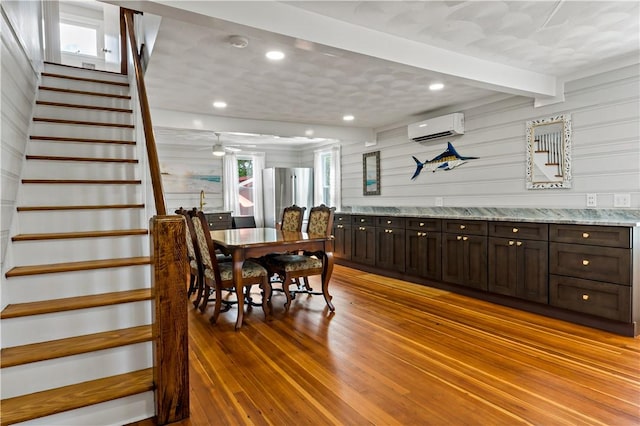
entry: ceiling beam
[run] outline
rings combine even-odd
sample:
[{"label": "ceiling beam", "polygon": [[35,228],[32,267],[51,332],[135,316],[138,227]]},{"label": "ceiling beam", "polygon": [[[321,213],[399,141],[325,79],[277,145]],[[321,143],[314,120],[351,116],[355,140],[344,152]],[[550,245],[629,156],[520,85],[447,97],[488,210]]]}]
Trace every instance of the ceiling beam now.
[{"label": "ceiling beam", "polygon": [[555,77],[462,54],[379,31],[351,24],[283,3],[272,1],[260,1],[248,3],[227,1],[217,2],[159,0],[154,3],[236,23],[283,35],[374,57],[462,79],[465,83],[476,87],[535,98],[555,97],[563,95],[557,92],[558,84]]}]

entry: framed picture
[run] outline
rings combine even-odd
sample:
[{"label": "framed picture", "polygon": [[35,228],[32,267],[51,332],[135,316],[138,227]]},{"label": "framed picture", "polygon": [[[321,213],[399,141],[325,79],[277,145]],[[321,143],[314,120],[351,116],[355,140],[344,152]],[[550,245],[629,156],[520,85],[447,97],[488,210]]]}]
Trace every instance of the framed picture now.
[{"label": "framed picture", "polygon": [[363,154],[363,195],[380,195],[380,151],[371,152]]}]

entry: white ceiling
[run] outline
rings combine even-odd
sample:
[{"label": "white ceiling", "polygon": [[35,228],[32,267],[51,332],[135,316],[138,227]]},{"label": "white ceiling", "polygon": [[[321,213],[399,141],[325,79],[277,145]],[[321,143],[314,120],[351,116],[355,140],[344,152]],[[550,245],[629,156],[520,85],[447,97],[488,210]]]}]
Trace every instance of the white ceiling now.
[{"label": "white ceiling", "polygon": [[[537,81],[562,83],[606,68],[640,61],[640,2],[636,1],[352,1],[220,2],[159,1],[139,3],[140,8],[164,16],[146,75],[151,108],[246,119],[269,120],[320,125],[380,128],[394,123],[415,121],[428,112],[452,106],[463,106],[518,93],[541,99],[548,97]],[[288,56],[281,62],[270,62],[263,56],[268,49],[280,49]],[[232,34],[248,37],[249,45],[243,49],[234,48],[227,41]],[[446,88],[438,92],[430,92],[427,85],[436,81],[444,83]],[[214,100],[225,100],[229,106],[222,112],[211,107]],[[351,124],[341,121],[344,114],[353,114],[356,118]]]}]

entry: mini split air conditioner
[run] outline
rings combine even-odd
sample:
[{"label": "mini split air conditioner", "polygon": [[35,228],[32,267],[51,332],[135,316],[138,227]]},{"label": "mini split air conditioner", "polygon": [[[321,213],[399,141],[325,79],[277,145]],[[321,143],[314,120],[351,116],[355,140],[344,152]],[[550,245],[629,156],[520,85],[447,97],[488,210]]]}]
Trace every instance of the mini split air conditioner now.
[{"label": "mini split air conditioner", "polygon": [[408,127],[408,136],[412,141],[419,142],[444,137],[464,134],[464,113],[453,113],[447,115],[433,118],[416,123],[410,124]]}]

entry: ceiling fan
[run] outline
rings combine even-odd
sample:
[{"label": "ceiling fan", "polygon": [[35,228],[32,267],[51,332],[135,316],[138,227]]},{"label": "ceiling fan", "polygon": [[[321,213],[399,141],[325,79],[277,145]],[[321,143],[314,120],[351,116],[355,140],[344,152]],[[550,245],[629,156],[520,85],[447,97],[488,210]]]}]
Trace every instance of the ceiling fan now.
[{"label": "ceiling fan", "polygon": [[225,155],[226,151],[235,152],[239,152],[242,150],[241,149],[235,146],[227,146],[223,145],[220,141],[220,137],[221,133],[217,132],[214,132],[215,136],[216,134],[217,139],[216,143],[213,145],[212,149],[212,153],[214,156],[221,157]]}]

